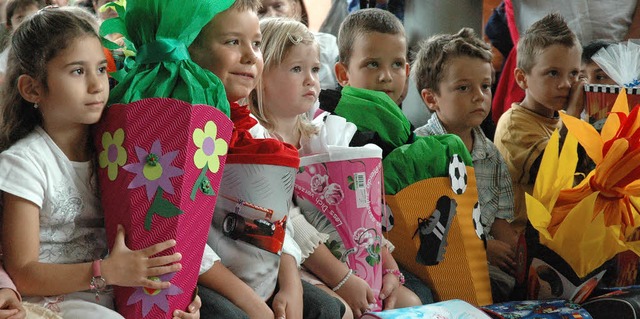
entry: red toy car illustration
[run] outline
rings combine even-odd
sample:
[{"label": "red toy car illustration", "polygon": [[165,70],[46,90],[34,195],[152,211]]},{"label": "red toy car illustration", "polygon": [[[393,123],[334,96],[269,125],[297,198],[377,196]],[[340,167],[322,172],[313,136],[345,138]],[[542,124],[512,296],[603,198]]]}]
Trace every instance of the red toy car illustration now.
[{"label": "red toy car illustration", "polygon": [[[287,216],[278,221],[270,221],[274,211],[250,203],[245,201],[222,195],[222,197],[236,203],[234,212],[229,212],[224,218],[222,224],[222,231],[225,236],[235,240],[240,240],[272,253],[277,254],[281,253],[284,240]],[[261,212],[265,218],[251,218],[245,217],[251,213],[255,216],[255,212]],[[245,207],[249,208],[250,212],[242,212]]]}]

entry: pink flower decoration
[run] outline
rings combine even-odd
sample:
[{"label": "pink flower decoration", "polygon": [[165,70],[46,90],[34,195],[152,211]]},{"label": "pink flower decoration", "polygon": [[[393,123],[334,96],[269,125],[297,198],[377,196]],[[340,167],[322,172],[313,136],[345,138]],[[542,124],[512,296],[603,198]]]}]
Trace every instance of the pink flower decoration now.
[{"label": "pink flower decoration", "polygon": [[333,183],[328,186],[325,189],[323,196],[324,196],[327,203],[331,205],[336,205],[340,203],[344,198],[344,194],[342,190],[340,185],[336,183]]},{"label": "pink flower decoration", "polygon": [[160,140],[156,140],[151,147],[149,152],[137,146],[135,148],[136,154],[139,162],[126,165],[122,168],[137,175],[131,182],[128,187],[130,189],[136,188],[141,186],[145,186],[148,199],[151,200],[159,186],[167,193],[174,194],[174,189],[172,184],[170,178],[183,174],[183,170],[174,166],[170,165],[177,155],[179,151],[174,151],[163,154]]},{"label": "pink flower decoration", "polygon": [[310,182],[311,188],[312,191],[317,194],[322,194],[327,186],[329,177],[326,175],[324,175],[317,174],[312,177]]}]

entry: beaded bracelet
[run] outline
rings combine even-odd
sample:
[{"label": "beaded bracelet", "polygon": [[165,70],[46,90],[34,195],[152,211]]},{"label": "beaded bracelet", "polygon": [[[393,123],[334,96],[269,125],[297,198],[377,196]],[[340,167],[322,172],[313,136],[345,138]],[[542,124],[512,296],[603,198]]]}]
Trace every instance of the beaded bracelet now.
[{"label": "beaded bracelet", "polygon": [[341,281],[333,288],[332,287],[332,291],[336,292],[338,290],[344,285],[353,273],[353,270],[351,269],[350,268],[348,272]]},{"label": "beaded bracelet", "polygon": [[403,274],[397,269],[385,269],[383,272],[383,276],[390,273],[391,274],[395,275],[397,277],[400,284],[403,285],[405,284],[405,278]]}]

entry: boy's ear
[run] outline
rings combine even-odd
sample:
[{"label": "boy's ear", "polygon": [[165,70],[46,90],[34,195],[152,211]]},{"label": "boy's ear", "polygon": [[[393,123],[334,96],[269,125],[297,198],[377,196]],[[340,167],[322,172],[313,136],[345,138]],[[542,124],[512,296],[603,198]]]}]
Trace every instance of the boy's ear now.
[{"label": "boy's ear", "polygon": [[430,111],[434,112],[438,110],[437,101],[437,97],[435,93],[430,89],[425,88],[421,90],[420,94],[423,101],[427,107]]},{"label": "boy's ear", "polygon": [[341,62],[337,62],[334,67],[335,72],[337,81],[343,87],[348,85],[349,83],[348,67],[343,63]]},{"label": "boy's ear", "polygon": [[521,69],[519,68],[515,68],[514,71],[514,77],[516,82],[519,86],[521,88],[524,90],[526,90],[528,86],[527,84],[527,80],[525,72]]},{"label": "boy's ear", "polygon": [[42,98],[43,94],[43,89],[41,83],[29,75],[24,74],[19,76],[17,88],[21,96],[27,101],[31,103],[39,103]]}]

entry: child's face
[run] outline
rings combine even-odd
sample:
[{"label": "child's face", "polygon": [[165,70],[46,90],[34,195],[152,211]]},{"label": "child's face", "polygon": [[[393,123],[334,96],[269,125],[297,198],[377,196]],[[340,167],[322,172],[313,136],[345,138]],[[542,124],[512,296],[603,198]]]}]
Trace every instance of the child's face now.
[{"label": "child's face", "polygon": [[352,46],[352,54],[347,66],[342,63],[338,62],[335,68],[337,79],[342,86],[349,86],[385,92],[397,103],[401,102],[409,70],[409,66],[406,60],[406,40],[403,36],[396,34],[388,34],[376,32],[370,32],[357,37]]},{"label": "child's face", "polygon": [[29,6],[21,8],[18,9],[13,12],[13,14],[10,19],[11,26],[12,30],[16,30],[21,23],[28,17],[33,14],[37,12],[39,9],[36,5],[29,5]]},{"label": "child's face", "polygon": [[249,10],[243,11],[232,9],[217,14],[214,18],[201,32],[205,32],[201,46],[190,48],[193,60],[202,67],[211,71],[220,78],[224,86],[229,102],[236,102],[241,99],[248,97],[251,91],[255,88],[263,70],[263,59],[260,49],[261,35],[257,13]]},{"label": "child's face", "polygon": [[258,12],[259,18],[268,17],[293,17],[297,11],[295,7],[297,0],[262,0],[262,8]]},{"label": "child's face", "polygon": [[438,87],[439,93],[433,92],[429,89],[422,89],[421,94],[423,100],[431,110],[436,112],[439,119],[449,133],[458,133],[469,130],[480,125],[488,114],[490,109],[492,95],[491,91],[492,71],[490,63],[479,58],[460,56],[448,60],[443,70],[443,77]]},{"label": "child's face", "polygon": [[276,119],[294,119],[299,115],[309,111],[313,105],[317,100],[320,89],[319,77],[318,74],[320,68],[319,53],[317,45],[313,44],[299,44],[292,47],[286,55],[281,64],[267,71],[263,75],[262,80],[264,84],[264,92],[263,103],[269,114]]},{"label": "child's face", "polygon": [[529,74],[520,69],[516,69],[515,74],[516,80],[522,89],[526,89],[526,95],[521,105],[539,114],[549,117],[553,115],[554,111],[559,111],[565,108],[568,103],[571,87],[577,83],[581,64],[581,54],[580,50],[576,45],[570,48],[559,44],[549,46],[545,49],[535,58],[535,62]]},{"label": "child's face", "polygon": [[616,82],[611,79],[602,69],[598,64],[594,62],[590,62],[582,67],[581,74],[586,77],[588,84],[597,84],[616,85]]},{"label": "child's face", "polygon": [[101,43],[98,39],[92,36],[84,36],[74,39],[66,49],[62,50],[52,59],[46,65],[48,91],[42,85],[36,84],[37,96],[25,99],[38,104],[43,116],[45,127],[66,127],[93,124],[99,120],[109,94],[109,86],[106,68],[106,62]]}]

